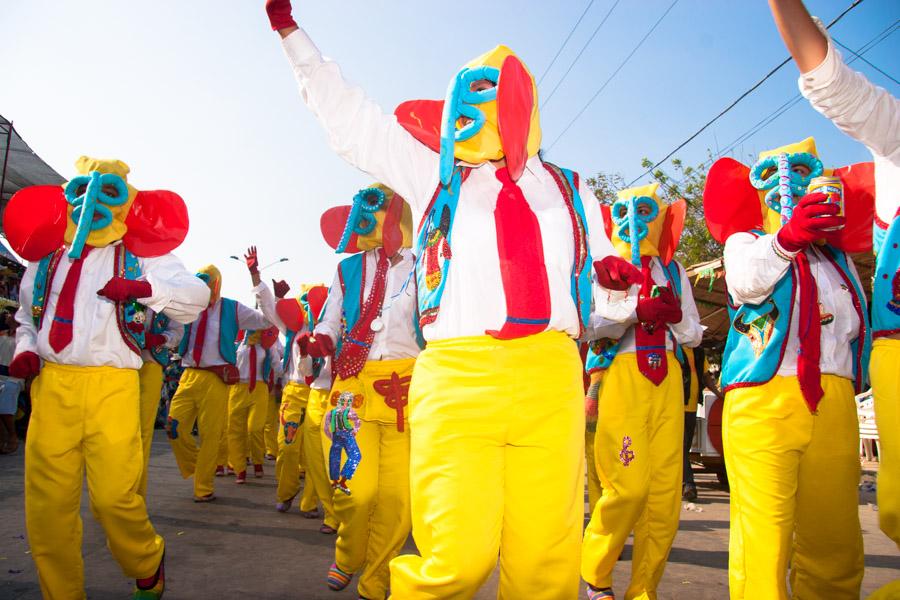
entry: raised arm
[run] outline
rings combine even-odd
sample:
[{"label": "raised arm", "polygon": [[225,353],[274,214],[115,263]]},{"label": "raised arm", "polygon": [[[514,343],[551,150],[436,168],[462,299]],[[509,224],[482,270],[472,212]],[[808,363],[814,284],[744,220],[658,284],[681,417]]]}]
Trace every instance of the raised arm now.
[{"label": "raised arm", "polygon": [[812,19],[801,0],[768,0],[778,30],[788,50],[802,73],[808,72],[821,64],[825,59],[828,49],[828,41]]},{"label": "raised arm", "polygon": [[259,265],[257,248],[252,245],[244,256],[253,287],[252,291],[254,295],[260,310],[267,320],[276,326],[282,334],[287,334],[287,327],[277,314],[276,307],[276,300],[274,295],[267,285],[261,281],[258,265]]},{"label": "raised arm", "polygon": [[298,27],[292,17],[290,0],[267,0],[266,7],[272,26],[282,38],[282,44],[300,88],[301,97],[325,129],[332,149],[345,160],[393,189],[406,199],[415,212],[423,212],[437,183],[438,155],[419,142],[399,124],[393,114],[387,114],[359,88],[351,85],[345,80],[338,65],[333,61],[324,59],[319,50],[306,33]]}]

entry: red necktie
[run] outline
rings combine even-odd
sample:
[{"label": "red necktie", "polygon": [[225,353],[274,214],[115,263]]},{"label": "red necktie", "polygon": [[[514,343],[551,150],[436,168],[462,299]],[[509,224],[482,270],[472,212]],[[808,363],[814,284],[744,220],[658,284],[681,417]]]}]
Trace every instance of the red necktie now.
[{"label": "red necktie", "polygon": [[74,301],[83,265],[92,247],[85,246],[81,258],[72,260],[56,304],[55,313],[49,333],[48,340],[51,347],[55,352],[59,353],[69,345],[73,337]]},{"label": "red necktie", "polygon": [[511,178],[506,167],[497,170],[495,174],[502,185],[494,213],[500,269],[506,304],[506,319],[500,330],[487,330],[487,334],[499,339],[514,339],[545,331],[550,320],[550,297],[540,227],[536,216],[528,204],[520,187]]},{"label": "red necktie", "polygon": [[207,308],[201,313],[197,327],[192,356],[196,367],[200,367],[200,361],[202,354],[206,334],[209,308]]},{"label": "red necktie", "polygon": [[[349,334],[345,334],[341,351],[335,360],[335,368],[337,375],[344,379],[355,376],[361,371],[366,361],[376,332],[371,328],[372,321],[379,315],[384,299],[386,287],[386,276],[390,262],[383,249],[380,248],[376,251],[378,255],[378,263],[371,290],[361,310],[360,318]],[[347,291],[353,293],[352,289]]]},{"label": "red necktie", "polygon": [[824,394],[821,384],[820,359],[821,317],[818,304],[818,294],[816,282],[811,272],[808,257],[802,251],[795,258],[798,267],[799,299],[799,325],[798,329],[799,351],[797,362],[798,377],[802,394],[810,410],[815,414],[819,402]]},{"label": "red necktie", "polygon": [[[666,333],[668,328],[663,325],[636,323],[635,328],[635,343],[638,368],[641,373],[656,386],[660,385],[667,375]],[[654,284],[651,269],[651,256],[641,256],[643,281],[640,291],[641,297],[649,297]]]},{"label": "red necktie", "polygon": [[257,366],[257,349],[255,344],[250,346],[249,380],[249,391],[252,393],[256,386]]}]

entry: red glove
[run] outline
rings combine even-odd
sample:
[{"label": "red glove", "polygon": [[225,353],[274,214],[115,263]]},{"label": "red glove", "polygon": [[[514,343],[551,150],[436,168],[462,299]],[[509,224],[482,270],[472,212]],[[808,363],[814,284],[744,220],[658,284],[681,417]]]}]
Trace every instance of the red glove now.
[{"label": "red glove", "polygon": [[149,349],[154,348],[165,345],[167,341],[167,339],[164,335],[160,334],[152,333],[146,333],[144,337],[145,341],[145,348]]},{"label": "red glove", "polygon": [[636,311],[639,320],[643,323],[653,323],[657,325],[663,325],[667,323],[679,323],[682,319],[682,312],[679,301],[670,287],[659,288],[659,294],[655,297],[647,297],[643,295],[639,297]]},{"label": "red glove", "polygon": [[112,277],[102,289],[98,291],[98,295],[103,296],[115,302],[123,302],[139,298],[143,298],[151,296],[153,292],[150,283],[143,281],[129,280],[123,277]]},{"label": "red glove", "polygon": [[247,251],[244,257],[248,270],[252,274],[258,274],[259,270],[259,264],[257,250],[255,246],[251,246]]},{"label": "red glove", "polygon": [[[323,358],[334,354],[335,348],[334,342],[329,336],[322,334],[315,336],[308,334],[304,334],[305,340],[301,339],[301,344],[305,341],[306,345],[306,353],[315,358]],[[301,345],[301,352],[303,352],[303,346]]]},{"label": "red glove", "polygon": [[625,260],[620,257],[610,255],[594,263],[594,267],[599,285],[607,289],[621,291],[627,290],[632,285],[639,284],[643,281],[641,271]]},{"label": "red glove", "polygon": [[276,31],[293,27],[298,27],[291,14],[292,9],[290,0],[266,0],[265,8],[273,30]]},{"label": "red glove", "polygon": [[790,252],[800,252],[815,241],[826,237],[828,233],[827,229],[839,228],[844,226],[846,222],[845,216],[838,216],[839,206],[828,202],[827,194],[819,193],[814,193],[803,196],[793,210],[791,219],[777,232],[776,237],[779,244],[786,250]]},{"label": "red glove", "polygon": [[10,376],[22,379],[27,379],[37,375],[40,370],[40,358],[33,352],[27,351],[19,354],[14,357],[8,368]]},{"label": "red glove", "polygon": [[276,281],[273,279],[272,281],[274,294],[277,299],[283,299],[287,294],[290,290],[290,286],[284,280]]}]

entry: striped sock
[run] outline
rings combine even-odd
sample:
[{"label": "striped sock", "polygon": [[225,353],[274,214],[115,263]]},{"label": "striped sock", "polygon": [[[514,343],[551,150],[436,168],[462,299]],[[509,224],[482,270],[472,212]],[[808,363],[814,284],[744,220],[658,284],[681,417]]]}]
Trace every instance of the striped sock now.
[{"label": "striped sock", "polygon": [[331,590],[338,591],[342,590],[348,586],[352,578],[353,574],[344,572],[334,562],[329,569],[327,579],[328,586]]},{"label": "striped sock", "polygon": [[588,600],[614,600],[614,594],[612,588],[606,588],[598,589],[588,585],[587,588],[587,596]]}]

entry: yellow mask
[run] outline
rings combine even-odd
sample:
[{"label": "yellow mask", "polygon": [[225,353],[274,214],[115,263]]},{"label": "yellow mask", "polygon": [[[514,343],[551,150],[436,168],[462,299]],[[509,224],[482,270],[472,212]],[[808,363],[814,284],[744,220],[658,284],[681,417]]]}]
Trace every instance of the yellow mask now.
[{"label": "yellow mask", "polygon": [[98,159],[82,156],[74,163],[79,174],[65,185],[64,189],[68,207],[68,218],[64,241],[71,246],[70,255],[74,258],[80,257],[84,245],[103,247],[123,238],[127,230],[125,220],[138,191],[127,183],[129,168],[124,162],[117,160]]},{"label": "yellow mask", "polygon": [[335,207],[325,212],[321,220],[321,229],[326,241],[339,253],[345,252],[354,253],[384,247],[389,256],[395,254],[400,248],[412,248],[412,216],[410,207],[400,196],[382,184],[376,183],[371,186],[360,190],[354,197],[352,205]]},{"label": "yellow mask", "polygon": [[218,268],[211,264],[201,268],[197,272],[197,276],[201,278],[206,283],[209,288],[211,293],[210,295],[209,306],[213,306],[217,302],[220,297],[222,277]]},{"label": "yellow mask", "polygon": [[[658,182],[647,185],[623,190],[617,192],[618,200],[611,207],[611,220],[613,224],[610,238],[617,252],[624,258],[637,264],[641,261],[634,259],[643,256],[661,256],[660,243],[669,207],[657,197]],[[637,233],[639,244],[635,249],[632,244],[632,223]]]}]

